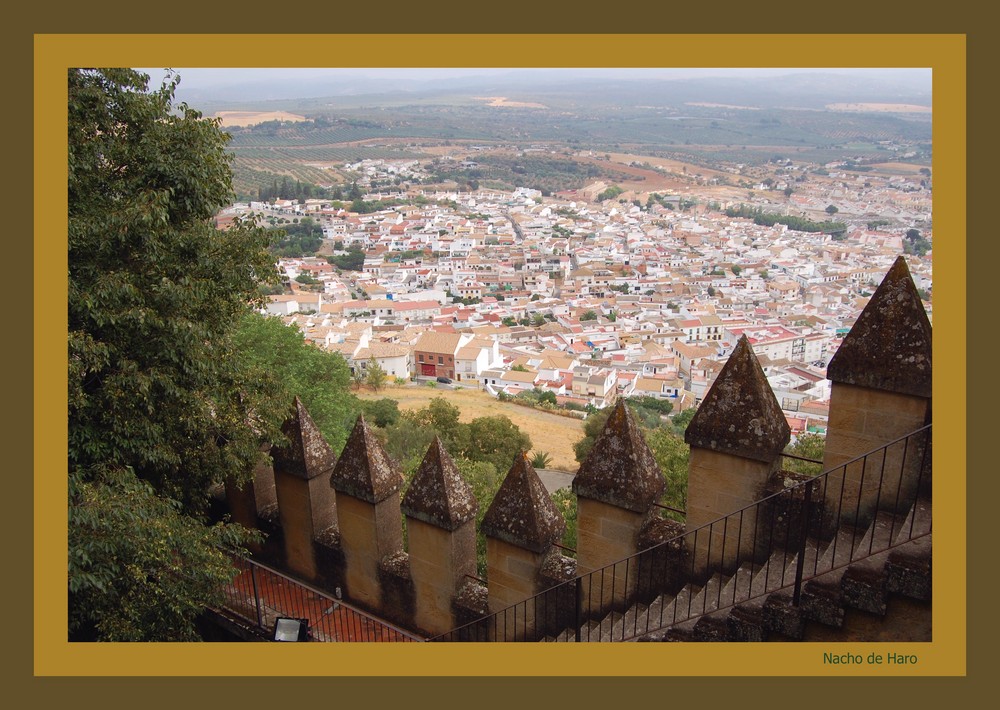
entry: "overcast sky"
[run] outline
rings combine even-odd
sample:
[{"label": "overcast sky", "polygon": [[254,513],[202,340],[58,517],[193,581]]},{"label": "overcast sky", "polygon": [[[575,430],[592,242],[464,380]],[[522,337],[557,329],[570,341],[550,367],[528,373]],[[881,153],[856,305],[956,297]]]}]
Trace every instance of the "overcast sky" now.
[{"label": "overcast sky", "polygon": [[[423,84],[449,79],[480,77],[486,79],[502,77],[525,80],[545,77],[550,79],[556,74],[564,74],[566,78],[610,78],[656,80],[704,77],[763,77],[809,73],[891,77],[910,84],[925,85],[930,92],[931,72],[930,68],[878,68],[868,69],[846,68],[492,68],[415,68],[190,68],[174,68],[181,77],[179,97],[188,92],[200,93],[214,89],[243,87],[258,96],[246,95],[247,99],[275,97],[273,87],[282,83],[295,84],[298,99],[331,95],[335,93],[376,93],[404,88],[418,88]],[[156,86],[164,74],[164,68],[142,68],[151,78],[151,85]]]}]

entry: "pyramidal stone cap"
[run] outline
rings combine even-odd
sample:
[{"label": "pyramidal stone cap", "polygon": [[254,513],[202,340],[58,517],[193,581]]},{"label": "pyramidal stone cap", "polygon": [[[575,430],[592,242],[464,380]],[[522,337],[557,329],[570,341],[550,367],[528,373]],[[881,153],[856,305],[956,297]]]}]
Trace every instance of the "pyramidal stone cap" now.
[{"label": "pyramidal stone cap", "polygon": [[387,498],[402,487],[403,479],[397,465],[385,451],[366,423],[363,415],[359,415],[331,476],[330,484],[334,489],[370,503],[378,503]]},{"label": "pyramidal stone cap", "polygon": [[619,399],[591,450],[572,481],[572,490],[579,495],[640,513],[645,513],[664,491],[666,484],[660,468],[648,446],[631,411],[623,399]]},{"label": "pyramidal stone cap", "polygon": [[271,454],[277,470],[308,480],[325,473],[329,473],[336,463],[336,456],[312,419],[300,398],[296,396],[294,401],[292,415],[282,424],[282,431],[289,440],[289,445],[272,447]]},{"label": "pyramidal stone cap", "polygon": [[566,525],[564,519],[549,496],[544,486],[523,452],[517,457],[485,514],[479,529],[485,534],[535,552],[543,552],[562,537]]},{"label": "pyramidal stone cap", "polygon": [[404,496],[401,505],[402,512],[406,515],[451,531],[474,518],[478,510],[478,504],[471,488],[464,480],[439,438],[435,436]]},{"label": "pyramidal stone cap", "polygon": [[931,358],[932,354],[932,328],[904,258],[898,257],[828,365],[827,375],[830,381],[922,397],[930,397],[932,392]]},{"label": "pyramidal stone cap", "polygon": [[790,428],[747,338],[743,335],[689,424],[685,434],[685,441],[691,446],[730,454],[771,463],[790,441]]}]

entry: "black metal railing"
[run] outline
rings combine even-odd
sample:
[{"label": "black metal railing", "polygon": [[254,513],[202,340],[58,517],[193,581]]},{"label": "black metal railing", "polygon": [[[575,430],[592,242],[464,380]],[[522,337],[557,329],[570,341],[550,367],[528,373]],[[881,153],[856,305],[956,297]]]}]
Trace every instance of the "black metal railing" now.
[{"label": "black metal railing", "polygon": [[272,633],[276,619],[282,617],[308,620],[309,641],[326,642],[412,642],[424,639],[381,620],[339,599],[250,559],[237,558],[233,560],[238,572],[225,590],[225,599],[219,613],[241,620],[267,635]]},{"label": "black metal railing", "polygon": [[754,600],[762,600],[778,590],[791,593],[791,603],[798,606],[804,583],[836,569],[930,533],[929,513],[917,504],[923,498],[929,498],[931,424],[814,477],[784,475],[781,490],[746,507],[610,565],[555,586],[535,596],[429,640],[436,641],[622,641],[696,619],[712,612]]}]

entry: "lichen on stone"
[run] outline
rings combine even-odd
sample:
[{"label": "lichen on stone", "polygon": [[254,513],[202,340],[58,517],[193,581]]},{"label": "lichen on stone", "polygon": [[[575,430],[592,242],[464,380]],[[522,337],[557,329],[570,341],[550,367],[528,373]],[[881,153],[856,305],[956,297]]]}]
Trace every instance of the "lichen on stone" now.
[{"label": "lichen on stone", "polygon": [[600,501],[636,512],[644,512],[661,496],[666,484],[660,468],[648,446],[631,412],[623,400],[619,400],[600,434],[572,482],[572,489],[577,495]]},{"label": "lichen on stone", "polygon": [[481,531],[485,534],[535,552],[543,552],[561,538],[565,530],[565,520],[554,504],[537,474],[523,452],[516,459],[496,494],[480,525]]},{"label": "lichen on stone", "polygon": [[404,514],[451,531],[474,518],[478,510],[478,504],[471,488],[464,480],[438,437],[435,437],[424,457],[402,500],[401,507]]},{"label": "lichen on stone", "polygon": [[690,446],[726,453],[743,458],[771,462],[781,453],[790,440],[790,428],[747,338],[743,335],[689,424],[684,439]]},{"label": "lichen on stone", "polygon": [[379,567],[381,571],[403,579],[410,579],[410,574],[409,555],[404,551],[399,551],[385,556],[379,562]]},{"label": "lichen on stone", "polygon": [[370,430],[363,416],[360,414],[331,475],[330,484],[334,489],[370,503],[378,503],[387,498],[401,488],[403,480],[397,464],[385,451],[375,435]]},{"label": "lichen on stone", "polygon": [[829,363],[827,374],[831,381],[915,396],[930,397],[932,389],[931,359],[932,353],[932,328],[904,258],[898,257]]},{"label": "lichen on stone", "polygon": [[283,422],[282,431],[288,441],[288,445],[272,447],[271,453],[276,471],[297,476],[308,480],[325,473],[329,473],[336,463],[336,456],[309,414],[299,397],[295,397],[291,415]]}]

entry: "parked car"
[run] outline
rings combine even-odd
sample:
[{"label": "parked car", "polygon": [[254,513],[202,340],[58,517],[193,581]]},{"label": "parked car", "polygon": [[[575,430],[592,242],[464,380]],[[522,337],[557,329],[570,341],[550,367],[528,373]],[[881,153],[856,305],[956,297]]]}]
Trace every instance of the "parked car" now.
[{"label": "parked car", "polygon": [[452,380],[451,379],[447,377],[440,376],[436,378],[437,382],[445,384],[452,384]]}]

